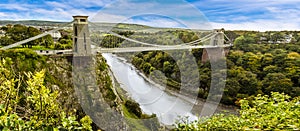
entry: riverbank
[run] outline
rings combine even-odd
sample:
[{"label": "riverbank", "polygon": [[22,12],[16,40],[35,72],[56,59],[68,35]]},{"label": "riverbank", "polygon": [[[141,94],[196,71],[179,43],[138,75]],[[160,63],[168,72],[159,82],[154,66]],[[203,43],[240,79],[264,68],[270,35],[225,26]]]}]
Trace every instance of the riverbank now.
[{"label": "riverbank", "polygon": [[[107,61],[104,61],[105,65],[102,65],[102,71],[104,68],[107,73],[105,73],[109,76],[103,76],[106,78],[104,83],[109,83],[109,94],[115,96],[114,99],[110,99],[110,101],[106,101],[106,103],[113,103],[110,108],[110,109],[119,111],[115,113],[122,114],[120,115],[119,119],[115,119],[113,120],[120,121],[124,121],[123,129],[128,130],[146,130],[144,131],[153,130],[158,130],[160,127],[158,120],[155,118],[155,115],[149,115],[142,113],[138,103],[133,99],[129,97],[129,93],[127,93],[127,91],[123,89],[114,75],[113,71],[111,69],[110,65],[107,64]],[[150,120],[152,124],[150,125],[143,121],[140,120],[145,119],[151,119],[149,118],[154,118]],[[105,59],[102,55],[100,56],[101,60],[105,60]]]},{"label": "riverbank", "polygon": [[140,77],[141,76],[146,81],[152,85],[158,88],[163,91],[169,95],[171,95],[177,97],[177,98],[189,103],[189,104],[193,106],[192,110],[191,111],[194,115],[198,116],[201,115],[201,112],[205,104],[205,103],[209,105],[213,105],[217,106],[215,113],[227,112],[231,114],[238,114],[237,110],[238,108],[234,106],[230,106],[217,103],[206,103],[206,100],[201,98],[198,98],[197,96],[189,94],[184,94],[181,92],[175,91],[164,86],[163,85],[162,83],[158,83],[153,80],[140,71],[135,68],[133,64],[129,63],[125,58],[120,57],[116,55],[113,55],[113,57],[115,57],[119,60],[131,67],[131,69],[136,71]]}]

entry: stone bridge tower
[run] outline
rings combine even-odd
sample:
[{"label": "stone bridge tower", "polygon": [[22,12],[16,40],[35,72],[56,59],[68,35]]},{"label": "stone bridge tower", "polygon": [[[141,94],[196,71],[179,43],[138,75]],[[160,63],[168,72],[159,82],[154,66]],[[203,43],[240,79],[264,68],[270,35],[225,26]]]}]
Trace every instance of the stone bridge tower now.
[{"label": "stone bridge tower", "polygon": [[211,39],[210,44],[212,46],[220,46],[224,45],[224,29],[220,29],[222,30],[215,29],[214,32],[216,35]]},{"label": "stone bridge tower", "polygon": [[92,62],[92,54],[91,50],[90,37],[88,25],[88,16],[73,16],[74,20],[73,27],[73,66],[76,67],[89,67]]},{"label": "stone bridge tower", "polygon": [[[229,52],[229,48],[217,47],[213,48],[205,48],[203,49],[202,58],[202,63],[205,63],[210,60],[215,61],[216,61],[221,58],[222,54],[225,53],[225,57],[228,53]],[[210,46],[223,46],[225,41],[224,38],[224,29],[218,30],[219,29],[215,29],[214,31],[216,35],[210,40]]]},{"label": "stone bridge tower", "polygon": [[89,32],[88,25],[88,16],[73,16],[74,20],[73,29],[74,34],[73,35],[73,50],[74,56],[87,56],[91,55],[91,48]]}]

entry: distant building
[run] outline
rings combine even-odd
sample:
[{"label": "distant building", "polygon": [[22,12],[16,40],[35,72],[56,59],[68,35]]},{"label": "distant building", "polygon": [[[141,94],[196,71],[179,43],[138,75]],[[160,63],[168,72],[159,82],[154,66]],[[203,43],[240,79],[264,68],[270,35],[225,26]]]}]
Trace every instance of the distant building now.
[{"label": "distant building", "polygon": [[287,35],[285,37],[285,43],[290,43],[292,41],[293,35],[291,34]]},{"label": "distant building", "polygon": [[260,39],[262,41],[267,41],[267,37],[263,36],[261,36]]},{"label": "distant building", "polygon": [[0,37],[4,37],[6,32],[2,30],[0,30]]},{"label": "distant building", "polygon": [[261,44],[262,43],[268,43],[268,41],[267,37],[263,36],[261,36],[259,41],[257,42]]},{"label": "distant building", "polygon": [[62,36],[60,32],[58,31],[54,32],[53,32],[50,34],[55,42],[57,42]]}]

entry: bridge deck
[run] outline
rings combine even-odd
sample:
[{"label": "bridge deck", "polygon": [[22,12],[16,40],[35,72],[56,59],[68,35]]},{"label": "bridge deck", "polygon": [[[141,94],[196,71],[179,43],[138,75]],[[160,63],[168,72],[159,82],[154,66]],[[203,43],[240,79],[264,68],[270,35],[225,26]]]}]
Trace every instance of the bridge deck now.
[{"label": "bridge deck", "polygon": [[[171,50],[181,50],[185,49],[189,50],[191,49],[208,48],[222,48],[229,47],[233,46],[230,44],[226,44],[228,45],[218,46],[212,46],[208,45],[202,46],[202,45],[197,46],[183,45],[167,46],[155,47],[134,47],[116,48],[106,48],[96,47],[96,50],[95,47],[92,47],[93,53],[97,53],[95,52],[102,53],[118,53],[135,52],[150,51],[154,51]],[[41,55],[47,55],[64,54],[73,54],[72,50],[36,50],[35,52]]]},{"label": "bridge deck", "polygon": [[227,44],[229,45],[215,46],[206,45],[204,46],[201,45],[197,46],[184,45],[176,46],[169,46],[153,47],[135,47],[119,48],[103,48],[99,47],[95,50],[98,52],[105,53],[119,53],[134,52],[149,51],[153,51],[170,50],[174,50],[191,49],[208,48],[221,48],[230,47],[233,45],[229,44],[231,45]]}]

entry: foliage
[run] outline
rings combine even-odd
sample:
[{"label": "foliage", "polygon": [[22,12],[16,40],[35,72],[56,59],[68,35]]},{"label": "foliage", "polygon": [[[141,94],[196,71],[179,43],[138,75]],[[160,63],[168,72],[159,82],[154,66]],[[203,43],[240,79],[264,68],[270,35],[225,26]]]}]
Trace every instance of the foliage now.
[{"label": "foliage", "polygon": [[129,100],[128,99],[125,103],[125,106],[129,112],[135,114],[139,119],[142,115],[142,112],[139,104],[133,101]]},{"label": "foliage", "polygon": [[53,46],[54,42],[54,41],[51,35],[47,35],[43,37],[44,39],[43,38],[44,42],[40,45],[45,46],[45,48],[49,48],[49,47]]},{"label": "foliage", "polygon": [[33,51],[29,49],[16,49],[12,50],[0,50],[0,58],[8,58],[13,59],[14,64],[11,64],[12,70],[16,71],[14,72],[19,72],[21,73],[26,72],[30,72],[39,71],[43,68],[41,67],[45,67],[46,63],[46,58],[43,56],[39,55]]},{"label": "foliage", "polygon": [[154,51],[150,52],[144,52],[140,53],[133,57],[132,64],[136,66],[137,68],[141,70],[147,75],[150,75],[154,72],[152,71],[158,70],[165,74],[168,78],[166,81],[160,81],[160,79],[154,79],[158,82],[162,82],[166,83],[167,86],[173,88],[180,88],[180,83],[179,85],[180,79],[180,75],[179,68],[174,61],[171,56],[164,52],[158,51]]},{"label": "foliage", "polygon": [[72,49],[73,42],[72,37],[70,34],[66,34],[60,38],[57,43],[54,44],[54,49],[59,50]]},{"label": "foliage", "polygon": [[[256,96],[258,94],[269,94],[273,91],[279,92],[283,92],[293,97],[300,96],[300,69],[298,66],[300,63],[300,45],[299,32],[270,32],[232,31],[227,31],[224,33],[228,35],[229,39],[234,40],[234,45],[227,54],[227,73],[226,84],[221,102],[225,104],[235,105],[239,99]],[[178,58],[182,57],[182,60],[178,60],[175,62],[167,53],[159,51],[151,51],[135,54],[132,58],[132,64],[147,75],[151,75],[156,70],[158,70],[164,74],[167,78],[157,82],[166,84],[168,88],[179,90],[181,83],[181,77],[186,76],[193,75],[198,72],[191,72],[190,66],[184,66],[188,71],[180,71],[177,64],[189,62],[184,53],[184,55],[177,57],[178,53],[172,53]],[[138,40],[153,43],[158,43],[166,45],[179,44],[183,41],[188,42],[193,40],[193,35],[197,34],[200,36],[206,35],[197,32],[195,33],[181,30],[171,31],[170,30],[152,33],[138,32],[130,36]],[[199,49],[194,49],[191,51],[196,58],[198,65],[200,79],[200,83],[198,96],[205,99],[208,95],[210,88],[210,82],[212,78],[210,63],[202,61],[203,50]],[[291,33],[296,40],[288,43],[286,40]],[[170,41],[172,37],[181,39],[182,41]],[[124,42],[119,46],[127,46],[129,43]],[[199,80],[190,79],[188,80],[192,83]],[[164,37],[155,36],[159,34]],[[157,42],[162,40],[164,42]]]},{"label": "foliage", "polygon": [[[18,24],[14,25],[10,25],[4,26],[0,29],[6,32],[4,37],[0,37],[0,46],[5,46],[30,38],[40,34],[43,33],[42,31],[36,28],[29,26],[30,27],[23,25]],[[41,38],[27,43],[22,46],[25,47],[31,48],[34,46],[44,46],[47,50],[48,48],[55,49],[71,49],[72,47],[72,37],[70,32],[63,30],[61,30],[60,33],[64,35],[55,43],[51,35],[47,35]]]},{"label": "foliage", "polygon": [[197,121],[191,122],[189,123],[186,119],[182,119],[176,124],[176,128],[175,130],[179,131],[184,130],[184,131],[193,130],[300,130],[300,97],[297,97],[291,100],[290,101],[290,96],[276,92],[272,92],[270,97],[266,95],[259,95],[251,102],[248,100],[244,99],[240,101],[241,105],[240,116],[219,114],[213,116],[209,118],[201,118]]},{"label": "foliage", "polygon": [[[1,28],[3,30],[6,32],[4,37],[0,38],[0,44],[1,46],[5,46],[27,39],[38,35],[42,33],[39,29],[29,26],[29,27],[24,25],[18,24],[14,25],[8,25]],[[32,47],[32,46],[41,45],[45,46],[47,48],[53,45],[53,38],[49,35],[48,35],[33,41],[31,41],[23,45],[23,47],[33,48]]]},{"label": "foliage", "polygon": [[99,84],[100,88],[99,88],[105,100],[111,107],[116,106],[117,106],[114,101],[118,98],[117,97],[115,93],[113,91],[113,84],[111,78],[108,74],[107,69],[108,69],[107,64],[103,61],[105,61],[105,59],[99,55],[97,55],[97,63],[98,63],[96,67],[97,72],[96,72],[98,77],[97,78],[97,83]]},{"label": "foliage", "polygon": [[[140,31],[120,30],[116,29],[112,29],[114,32],[120,35],[133,39],[144,42],[150,43],[154,43],[162,45],[173,45],[190,42],[198,39],[200,37],[198,36],[203,36],[207,35],[207,33],[195,32],[188,30],[166,30],[168,31],[161,30],[154,32],[148,31],[150,32]],[[108,34],[101,32],[94,32],[91,36],[91,40],[93,43],[97,43],[99,46],[104,47],[110,48],[117,47],[125,47],[140,46],[140,44],[135,43],[126,41],[123,39],[110,34]]]},{"label": "foliage", "polygon": [[[13,70],[11,67],[12,63],[13,63],[11,59],[7,58],[0,61],[0,74],[2,74],[0,78],[1,82],[0,88],[1,92],[0,99],[0,129],[3,130],[53,130],[64,129],[71,130],[78,129],[91,130],[91,120],[87,117],[81,119],[81,122],[77,120],[77,116],[70,112],[66,114],[60,106],[57,100],[58,98],[58,91],[47,88],[44,84],[45,71],[43,70],[34,74],[27,72],[25,76],[21,74],[17,77],[13,72]],[[23,91],[21,89],[21,83],[24,79],[27,84]],[[80,123],[85,122],[87,123]]]}]

